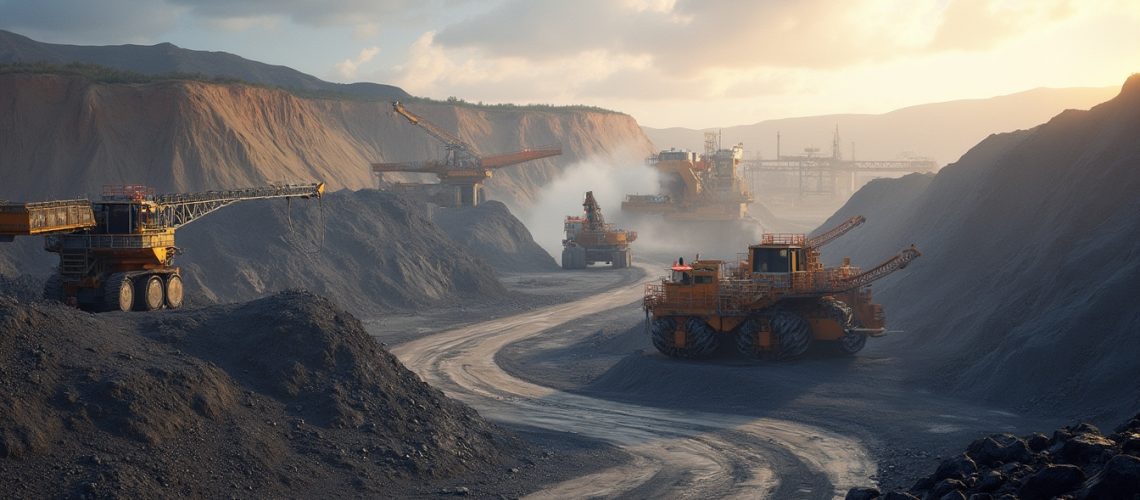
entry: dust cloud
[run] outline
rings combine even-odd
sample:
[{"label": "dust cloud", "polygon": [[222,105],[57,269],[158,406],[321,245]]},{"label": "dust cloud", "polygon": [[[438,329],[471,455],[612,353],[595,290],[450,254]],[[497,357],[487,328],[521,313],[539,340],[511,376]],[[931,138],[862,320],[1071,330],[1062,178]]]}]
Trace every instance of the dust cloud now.
[{"label": "dust cloud", "polygon": [[[521,218],[537,243],[557,260],[561,257],[563,233],[563,221],[567,215],[582,215],[582,205],[586,191],[593,191],[607,221],[623,229],[638,230],[622,221],[621,204],[627,194],[655,194],[659,188],[658,173],[633,151],[616,154],[609,158],[591,158],[568,167],[561,176],[542,188],[536,197],[536,202],[528,207],[514,210]],[[640,235],[634,247],[640,246],[642,240]]]}]

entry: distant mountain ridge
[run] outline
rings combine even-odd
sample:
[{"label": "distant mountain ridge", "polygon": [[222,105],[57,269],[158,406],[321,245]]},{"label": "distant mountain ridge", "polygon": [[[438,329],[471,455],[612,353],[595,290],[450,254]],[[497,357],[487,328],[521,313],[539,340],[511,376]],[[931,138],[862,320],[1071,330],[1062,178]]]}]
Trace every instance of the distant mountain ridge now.
[{"label": "distant mountain ridge", "polygon": [[396,86],[364,82],[347,84],[328,82],[285,66],[273,65],[247,59],[225,52],[214,52],[185,49],[169,43],[146,46],[141,45],[87,46],[43,43],[9,31],[0,30],[0,63],[32,63],[39,62],[61,65],[71,63],[92,64],[149,75],[177,73],[194,73],[215,77],[229,77],[253,83],[309,92],[332,93],[364,98],[382,100],[410,98],[410,94]]},{"label": "distant mountain ridge", "polygon": [[865,160],[888,160],[911,156],[930,157],[941,166],[958,160],[966,151],[991,134],[1030,128],[1067,109],[1086,109],[1116,96],[1119,86],[1089,88],[1040,88],[992,98],[960,100],[911,106],[882,114],[839,114],[767,120],[748,125],[702,129],[642,127],[648,137],[660,150],[675,147],[679,149],[703,150],[703,132],[722,132],[722,144],[744,143],[748,158],[760,152],[764,158],[775,158],[777,151],[777,133],[780,133],[780,154],[802,154],[805,147],[818,147],[821,155],[831,155],[834,130],[839,129],[841,151],[844,157]]}]

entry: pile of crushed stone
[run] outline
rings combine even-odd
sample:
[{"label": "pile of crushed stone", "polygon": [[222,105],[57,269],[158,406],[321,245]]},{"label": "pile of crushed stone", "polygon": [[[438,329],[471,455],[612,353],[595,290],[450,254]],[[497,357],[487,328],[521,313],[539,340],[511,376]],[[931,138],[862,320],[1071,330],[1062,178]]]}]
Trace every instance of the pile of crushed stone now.
[{"label": "pile of crushed stone", "polygon": [[1067,420],[1118,421],[1140,408],[1140,364],[1139,309],[1125,305],[1140,292],[1140,168],[1140,74],[1127,80],[1118,97],[1086,111],[1070,110],[1033,129],[993,135],[933,177],[917,175],[868,183],[823,228],[856,214],[866,215],[867,223],[825,248],[824,257],[834,264],[847,255],[866,269],[914,242],[923,253],[923,259],[875,284],[876,296],[885,305],[890,329],[902,331],[870,346],[865,354],[894,356],[912,379],[942,394],[967,398],[1017,412],[1051,415]]},{"label": "pile of crushed stone", "polygon": [[[531,233],[522,222],[517,219],[503,203],[493,200],[482,203],[476,207],[438,208],[433,211],[433,221],[463,249],[488,263],[498,272],[545,272],[558,270],[559,266],[551,255],[535,242]],[[550,221],[555,225],[561,221]]]},{"label": "pile of crushed stone", "polygon": [[852,488],[847,495],[848,500],[967,499],[978,500],[1001,499],[1005,500],[1065,498],[1080,500],[1128,500],[1140,497],[1140,413],[1108,435],[1103,435],[1095,425],[1084,423],[1055,430],[1051,437],[1038,433],[1022,437],[1009,434],[995,434],[973,441],[964,453],[944,460],[933,474],[918,480],[910,490],[883,493],[874,488]]},{"label": "pile of crushed stone", "polygon": [[15,497],[293,496],[381,496],[450,477],[502,477],[528,449],[518,439],[482,419],[475,411],[425,384],[364,331],[359,321],[325,299],[306,292],[285,292],[247,303],[147,314],[89,314],[57,304],[23,302],[0,295],[0,465],[0,489]]}]

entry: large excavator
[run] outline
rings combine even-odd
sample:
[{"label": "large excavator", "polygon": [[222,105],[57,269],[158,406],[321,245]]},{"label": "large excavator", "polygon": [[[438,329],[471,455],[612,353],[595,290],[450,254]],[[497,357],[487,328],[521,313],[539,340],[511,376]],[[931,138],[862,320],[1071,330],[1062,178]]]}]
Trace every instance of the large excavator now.
[{"label": "large excavator", "polygon": [[302,185],[268,186],[254,188],[182,194],[155,195],[150,188],[136,185],[105,187],[101,200],[94,202],[84,199],[26,203],[0,203],[0,241],[12,241],[15,236],[45,235],[45,249],[60,256],[58,269],[45,286],[45,298],[64,302],[90,311],[175,309],[181,307],[184,297],[181,270],[173,265],[173,258],[182,252],[175,244],[175,230],[218,209],[240,201],[275,198],[320,198],[324,191],[324,183]]},{"label": "large excavator", "polygon": [[563,154],[561,145],[551,145],[525,149],[510,153],[483,156],[475,147],[409,110],[398,101],[392,101],[393,111],[444,144],[445,156],[443,160],[432,160],[412,162],[376,163],[371,164],[373,173],[379,176],[387,172],[429,173],[437,176],[441,185],[450,190],[447,205],[456,206],[475,206],[485,200],[482,191],[484,181],[492,177],[493,170],[525,162]]},{"label": "large excavator", "polygon": [[680,259],[671,269],[673,275],[647,286],[643,302],[652,343],[661,352],[671,357],[694,358],[710,356],[724,338],[735,341],[737,349],[746,355],[764,359],[789,359],[803,354],[813,343],[830,345],[847,354],[855,354],[864,347],[868,337],[885,335],[885,316],[881,305],[872,302],[869,284],[907,266],[922,254],[913,245],[866,272],[852,266],[847,258],[839,267],[825,268],[820,261],[820,248],[864,222],[862,215],[845,221],[835,228],[813,238],[800,234],[764,234],[759,244],[751,245],[745,259],[734,267],[719,260],[698,260],[687,265]]},{"label": "large excavator", "polygon": [[612,224],[606,223],[599,204],[595,199],[592,191],[587,191],[583,204],[583,216],[568,216],[564,223],[565,239],[563,240],[562,265],[564,269],[582,269],[597,262],[610,263],[614,269],[630,267],[632,263],[632,255],[630,245],[637,237],[637,232],[614,228]]}]

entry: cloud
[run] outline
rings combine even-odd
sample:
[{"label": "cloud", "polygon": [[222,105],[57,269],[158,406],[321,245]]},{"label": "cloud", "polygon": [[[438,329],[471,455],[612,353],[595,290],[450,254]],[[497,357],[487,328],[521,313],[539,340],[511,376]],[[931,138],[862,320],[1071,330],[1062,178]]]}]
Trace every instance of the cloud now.
[{"label": "cloud", "polygon": [[315,26],[353,26],[376,22],[397,17],[403,12],[420,10],[430,8],[439,1],[393,0],[344,0],[333,2],[318,0],[166,0],[173,4],[187,8],[191,14],[209,19],[219,19],[270,16],[284,17],[297,24]]},{"label": "cloud", "polygon": [[935,51],[948,50],[983,50],[991,48],[1003,41],[1045,24],[1062,21],[1077,13],[1076,7],[1068,0],[1038,0],[1031,2],[1001,2],[990,0],[955,0],[948,5],[942,16],[942,21],[928,48]]},{"label": "cloud", "polygon": [[358,70],[360,66],[370,61],[380,52],[380,48],[376,46],[363,48],[355,58],[346,59],[335,65],[336,74],[344,80],[349,80],[355,78]]},{"label": "cloud", "polygon": [[166,4],[149,0],[102,0],[97,2],[86,0],[0,0],[0,28],[11,30],[35,38],[47,38],[54,42],[103,44],[143,42],[171,30],[183,10]]}]

